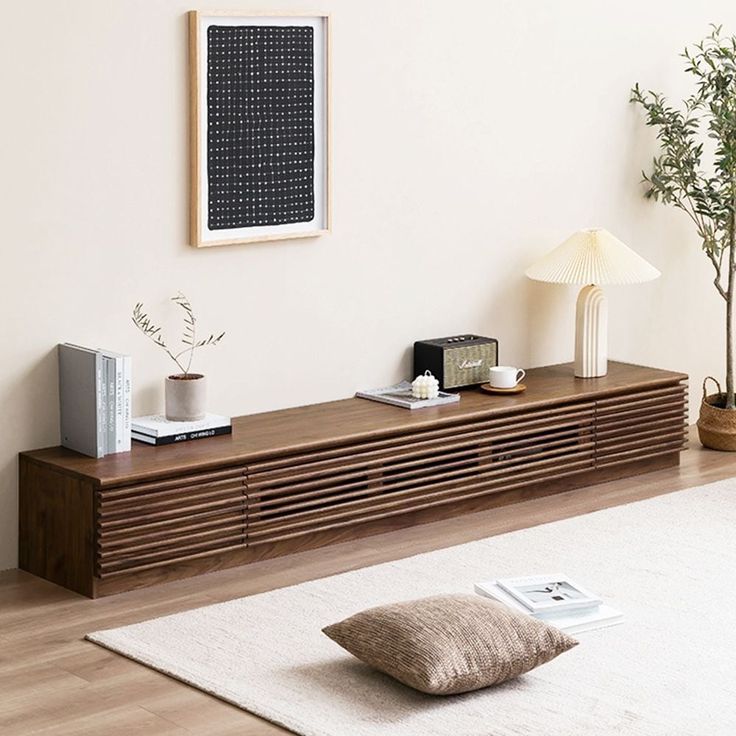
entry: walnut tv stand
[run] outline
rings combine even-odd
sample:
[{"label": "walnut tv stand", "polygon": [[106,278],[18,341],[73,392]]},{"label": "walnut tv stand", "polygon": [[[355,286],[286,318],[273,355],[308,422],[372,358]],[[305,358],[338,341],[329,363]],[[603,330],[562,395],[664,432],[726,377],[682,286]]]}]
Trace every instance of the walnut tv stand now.
[{"label": "walnut tv stand", "polygon": [[132,452],[95,460],[58,447],[20,454],[20,568],[85,595],[97,597],[491,507],[678,464],[686,436],[687,375],[620,363],[610,363],[607,377],[577,380],[570,364],[528,370],[526,393],[513,396],[490,396],[474,389],[464,391],[458,405],[410,411],[357,398],[236,418],[232,435],[154,448],[135,443]]}]

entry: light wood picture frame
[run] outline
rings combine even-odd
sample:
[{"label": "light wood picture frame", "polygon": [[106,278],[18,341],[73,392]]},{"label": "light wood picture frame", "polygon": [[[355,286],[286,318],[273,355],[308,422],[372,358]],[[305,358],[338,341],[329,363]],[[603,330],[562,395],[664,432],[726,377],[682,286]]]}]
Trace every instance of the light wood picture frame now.
[{"label": "light wood picture frame", "polygon": [[319,236],[331,231],[330,118],[330,16],[322,13],[309,15],[226,11],[189,11],[190,103],[190,241],[195,248]]}]

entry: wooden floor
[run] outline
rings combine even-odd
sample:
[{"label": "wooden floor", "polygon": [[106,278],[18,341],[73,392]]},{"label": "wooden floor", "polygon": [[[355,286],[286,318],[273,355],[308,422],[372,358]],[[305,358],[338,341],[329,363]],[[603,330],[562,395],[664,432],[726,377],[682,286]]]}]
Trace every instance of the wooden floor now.
[{"label": "wooden floor", "polygon": [[83,640],[85,632],[113,627],[284,586],[422,552],[736,476],[736,455],[703,450],[692,433],[689,449],[683,453],[680,467],[458,518],[248,566],[154,588],[92,601],[19,571],[0,572],[0,732],[3,736],[37,734],[88,734],[97,736],[117,734],[235,734],[247,736],[288,733],[280,728],[138,664]]}]

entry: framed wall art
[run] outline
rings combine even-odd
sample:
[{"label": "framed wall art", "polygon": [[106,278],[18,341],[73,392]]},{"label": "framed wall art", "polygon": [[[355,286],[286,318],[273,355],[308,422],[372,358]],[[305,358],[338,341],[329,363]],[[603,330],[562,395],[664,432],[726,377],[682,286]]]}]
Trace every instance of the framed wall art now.
[{"label": "framed wall art", "polygon": [[329,73],[329,17],[325,15],[291,15],[190,11],[191,243],[197,247],[314,236],[330,231],[329,133],[330,115]]}]

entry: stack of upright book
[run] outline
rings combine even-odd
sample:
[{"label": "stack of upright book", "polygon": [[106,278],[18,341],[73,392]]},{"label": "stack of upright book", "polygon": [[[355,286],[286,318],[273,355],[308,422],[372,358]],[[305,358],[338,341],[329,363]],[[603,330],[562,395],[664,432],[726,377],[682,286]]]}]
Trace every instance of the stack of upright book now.
[{"label": "stack of upright book", "polygon": [[61,442],[63,446],[89,456],[99,458],[109,454],[129,451],[131,447],[131,416],[132,362],[130,356],[103,350],[96,350],[67,343],[59,345],[59,369]]}]

